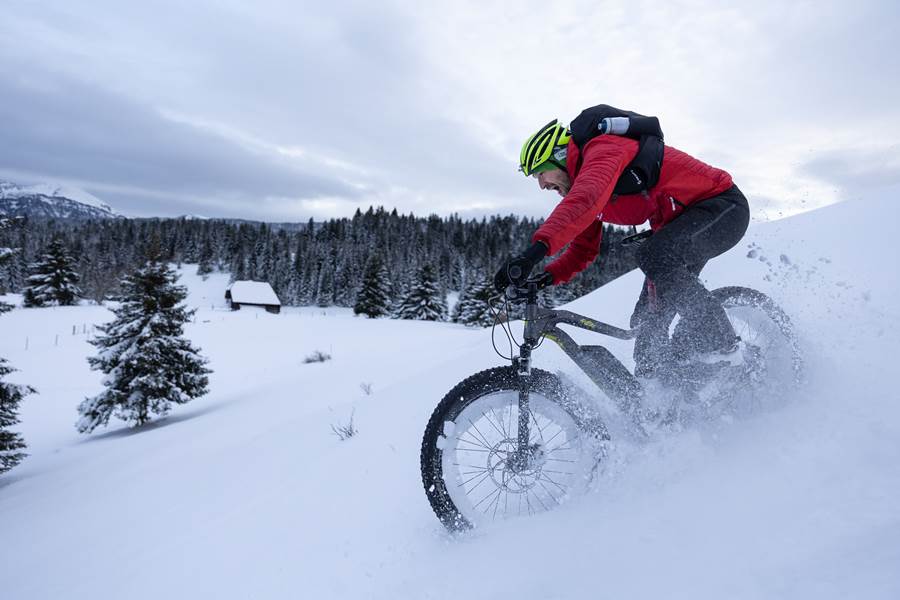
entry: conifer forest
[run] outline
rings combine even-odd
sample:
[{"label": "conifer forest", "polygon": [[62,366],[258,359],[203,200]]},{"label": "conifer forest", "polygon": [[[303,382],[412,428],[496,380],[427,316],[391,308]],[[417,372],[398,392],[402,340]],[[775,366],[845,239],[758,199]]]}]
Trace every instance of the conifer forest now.
[{"label": "conifer forest", "polygon": [[[445,319],[461,314],[440,309],[417,317],[401,306],[426,269],[427,284],[443,296],[456,291],[465,299],[485,292],[485,285],[505,258],[524,249],[541,221],[513,216],[463,220],[457,216],[425,218],[372,208],[348,218],[302,224],[283,224],[205,219],[111,219],[86,221],[23,219],[0,231],[0,246],[19,249],[0,269],[0,292],[23,292],[49,250],[63,248],[72,259],[82,297],[98,302],[117,296],[120,278],[142,265],[148,245],[158,238],[164,259],[176,263],[196,263],[201,274],[216,270],[230,272],[232,280],[269,281],[284,305],[354,306],[360,298],[364,305],[356,311],[370,316],[389,315],[406,318]],[[552,288],[547,299],[556,304],[569,301],[634,268],[633,255],[618,243],[630,231],[608,225],[604,232],[600,259],[566,285]],[[374,294],[389,306],[370,308],[372,293],[366,286],[380,291]],[[366,282],[367,264],[369,277],[379,280]]]}]

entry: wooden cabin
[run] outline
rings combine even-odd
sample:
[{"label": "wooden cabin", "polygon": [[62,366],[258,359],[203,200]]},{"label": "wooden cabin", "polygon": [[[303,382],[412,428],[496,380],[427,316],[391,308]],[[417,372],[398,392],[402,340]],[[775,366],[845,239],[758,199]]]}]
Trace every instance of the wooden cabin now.
[{"label": "wooden cabin", "polygon": [[246,281],[235,281],[226,289],[225,298],[231,310],[239,310],[243,306],[261,306],[269,313],[280,314],[281,302],[268,282]]}]

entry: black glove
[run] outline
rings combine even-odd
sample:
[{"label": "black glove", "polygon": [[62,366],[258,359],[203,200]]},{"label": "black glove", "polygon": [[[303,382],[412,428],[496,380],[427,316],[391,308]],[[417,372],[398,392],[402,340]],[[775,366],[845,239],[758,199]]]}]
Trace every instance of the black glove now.
[{"label": "black glove", "polygon": [[494,278],[494,283],[495,289],[499,292],[503,292],[510,284],[519,285],[527,279],[535,265],[541,261],[547,253],[548,248],[543,242],[535,242],[523,253],[507,261],[496,274]]}]

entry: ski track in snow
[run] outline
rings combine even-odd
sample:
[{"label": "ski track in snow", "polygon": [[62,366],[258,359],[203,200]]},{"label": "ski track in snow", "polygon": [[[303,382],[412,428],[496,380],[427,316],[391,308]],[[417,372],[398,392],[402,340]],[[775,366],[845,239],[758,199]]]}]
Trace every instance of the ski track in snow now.
[{"label": "ski track in snow", "polygon": [[[888,227],[867,217],[888,211],[887,200],[836,206],[753,228],[744,242],[703,271],[710,286],[744,284],[771,294],[793,316],[805,343],[808,382],[784,408],[729,425],[693,428],[638,447],[623,441],[614,454],[616,461],[594,491],[549,514],[506,522],[458,537],[446,535],[431,511],[419,482],[419,443],[429,414],[445,392],[466,375],[501,363],[490,346],[490,332],[448,324],[355,318],[346,309],[286,308],[280,316],[246,308],[234,313],[224,310],[225,275],[199,279],[191,266],[182,270],[197,317],[186,333],[211,361],[210,394],[137,431],[116,422],[88,437],[74,430],[77,403],[100,390],[100,374],[90,371],[84,358],[95,351],[82,332],[112,317],[105,308],[94,306],[17,310],[0,317],[0,354],[21,370],[9,379],[35,386],[40,393],[23,401],[21,427],[32,456],[0,479],[0,576],[4,599],[61,598],[597,598],[899,598],[900,582],[900,409],[892,359],[900,346],[900,287]],[[571,304],[569,309],[615,324],[626,324],[642,279],[634,272]],[[548,343],[535,353],[537,367],[563,370],[583,382],[561,353]],[[329,426],[346,422],[352,412],[359,435],[342,443]],[[616,341],[608,346],[630,365],[630,344]],[[302,364],[317,349],[334,357],[325,363]],[[597,336],[578,331],[575,339],[601,343]]]}]

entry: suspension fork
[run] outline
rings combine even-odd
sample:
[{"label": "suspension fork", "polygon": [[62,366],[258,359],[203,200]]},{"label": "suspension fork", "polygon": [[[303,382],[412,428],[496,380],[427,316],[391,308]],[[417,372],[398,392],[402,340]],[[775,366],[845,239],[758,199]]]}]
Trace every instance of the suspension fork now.
[{"label": "suspension fork", "polygon": [[526,341],[521,347],[517,363],[517,375],[519,387],[518,404],[519,409],[518,420],[518,440],[517,449],[520,457],[527,456],[530,437],[530,416],[529,397],[531,386],[531,354],[532,348],[530,343]]},{"label": "suspension fork", "polygon": [[523,343],[520,347],[520,352],[517,363],[517,373],[519,392],[518,401],[519,407],[517,452],[519,459],[523,465],[527,463],[530,452],[529,446],[531,413],[529,403],[529,397],[532,386],[531,359],[532,351],[540,338],[540,326],[537,322],[538,313],[537,296],[537,287],[534,283],[529,288],[529,300],[526,305],[524,319],[525,327]]}]

